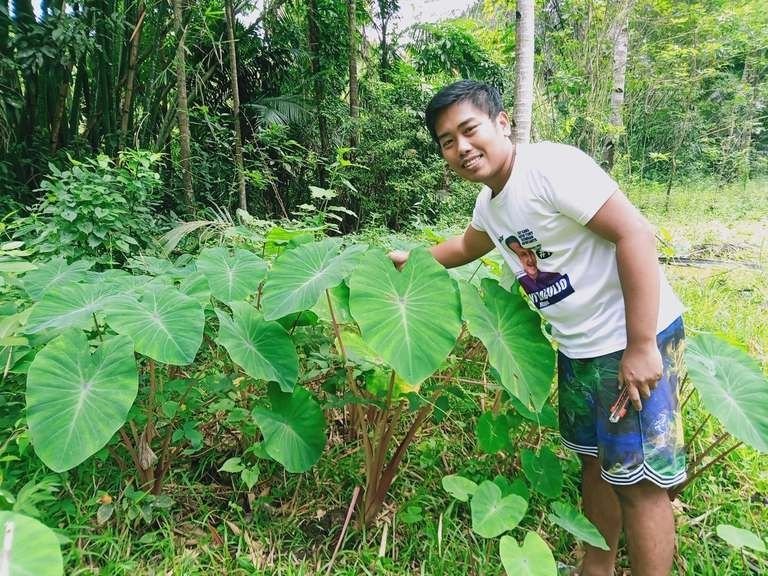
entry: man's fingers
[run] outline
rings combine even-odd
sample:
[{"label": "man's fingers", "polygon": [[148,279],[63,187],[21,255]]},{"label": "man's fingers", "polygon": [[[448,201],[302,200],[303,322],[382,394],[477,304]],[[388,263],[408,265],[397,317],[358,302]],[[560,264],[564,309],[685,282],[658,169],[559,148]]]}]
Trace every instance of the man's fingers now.
[{"label": "man's fingers", "polygon": [[631,402],[634,408],[638,411],[642,411],[642,404],[638,390],[635,386],[628,386],[628,394]]}]

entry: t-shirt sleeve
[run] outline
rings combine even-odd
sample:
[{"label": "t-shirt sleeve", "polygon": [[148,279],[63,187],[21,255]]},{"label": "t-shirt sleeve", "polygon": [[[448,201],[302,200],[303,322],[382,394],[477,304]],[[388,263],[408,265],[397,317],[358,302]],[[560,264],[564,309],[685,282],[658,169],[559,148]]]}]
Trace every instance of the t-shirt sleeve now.
[{"label": "t-shirt sleeve", "polygon": [[544,160],[542,172],[548,182],[543,188],[549,202],[561,213],[573,219],[582,225],[586,225],[608,199],[619,189],[618,184],[588,155],[576,147],[562,144],[552,144]]}]

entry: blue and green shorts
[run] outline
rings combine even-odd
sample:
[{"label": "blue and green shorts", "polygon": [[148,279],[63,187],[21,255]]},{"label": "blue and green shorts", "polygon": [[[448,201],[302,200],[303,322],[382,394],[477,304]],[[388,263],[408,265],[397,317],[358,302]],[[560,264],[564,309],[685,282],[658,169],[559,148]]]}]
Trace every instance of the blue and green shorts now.
[{"label": "blue and green shorts", "polygon": [[609,422],[609,413],[619,394],[617,375],[623,350],[594,358],[572,359],[559,352],[558,359],[559,426],[563,444],[577,453],[597,457],[600,463],[602,477],[612,485],[628,485],[647,480],[663,488],[675,486],[686,479],[686,466],[681,413],[679,407],[679,387],[685,375],[684,352],[684,331],[682,319],[678,318],[657,336],[657,342],[663,361],[663,375],[649,399],[641,399],[643,406],[641,411],[635,410],[630,403],[626,414],[615,424]]}]

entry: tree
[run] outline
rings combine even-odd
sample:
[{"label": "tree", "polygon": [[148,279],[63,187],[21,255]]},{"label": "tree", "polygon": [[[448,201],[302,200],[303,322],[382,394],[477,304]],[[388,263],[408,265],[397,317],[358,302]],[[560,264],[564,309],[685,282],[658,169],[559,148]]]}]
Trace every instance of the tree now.
[{"label": "tree", "polygon": [[240,209],[247,211],[247,203],[245,183],[241,128],[240,121],[240,102],[237,65],[237,53],[235,41],[235,13],[231,0],[225,0],[225,18],[229,48],[230,70],[232,97],[232,112],[234,128],[236,174],[238,185]]},{"label": "tree", "polygon": [[517,0],[516,23],[516,72],[514,114],[514,122],[515,128],[514,137],[515,143],[526,143],[530,140],[532,119],[534,67],[534,10],[535,4],[533,0]]},{"label": "tree", "polygon": [[356,148],[359,140],[357,122],[359,115],[358,84],[357,69],[357,38],[356,15],[356,0],[347,0],[349,39],[349,100],[350,118],[352,125],[350,137],[350,147]]},{"label": "tree", "polygon": [[188,211],[193,212],[195,202],[192,184],[191,159],[191,141],[186,82],[186,70],[185,41],[186,29],[183,25],[183,0],[174,0],[174,18],[177,46],[176,55],[177,115],[180,137],[180,159],[186,207]]},{"label": "tree", "polygon": [[628,35],[629,17],[634,0],[628,0],[627,4],[619,14],[613,35],[613,85],[610,102],[611,109],[610,128],[605,148],[604,156],[606,168],[611,171],[614,163],[615,148],[619,136],[623,130],[623,121],[622,116],[624,99],[625,79],[628,49]]}]

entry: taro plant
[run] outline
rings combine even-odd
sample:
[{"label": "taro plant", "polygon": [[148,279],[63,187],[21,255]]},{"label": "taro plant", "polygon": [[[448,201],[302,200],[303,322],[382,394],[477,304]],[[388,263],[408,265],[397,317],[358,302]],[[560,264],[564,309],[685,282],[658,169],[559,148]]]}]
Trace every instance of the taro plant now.
[{"label": "taro plant", "polygon": [[[762,453],[768,453],[768,382],[758,362],[742,349],[717,336],[703,333],[688,338],[685,359],[689,374],[681,391],[683,395],[682,406],[685,407],[696,391],[708,414],[687,440],[689,462],[687,480],[670,491],[674,498],[688,485],[739,447],[745,444]],[[723,428],[710,443],[698,452],[694,452],[705,428],[714,416]]]}]

